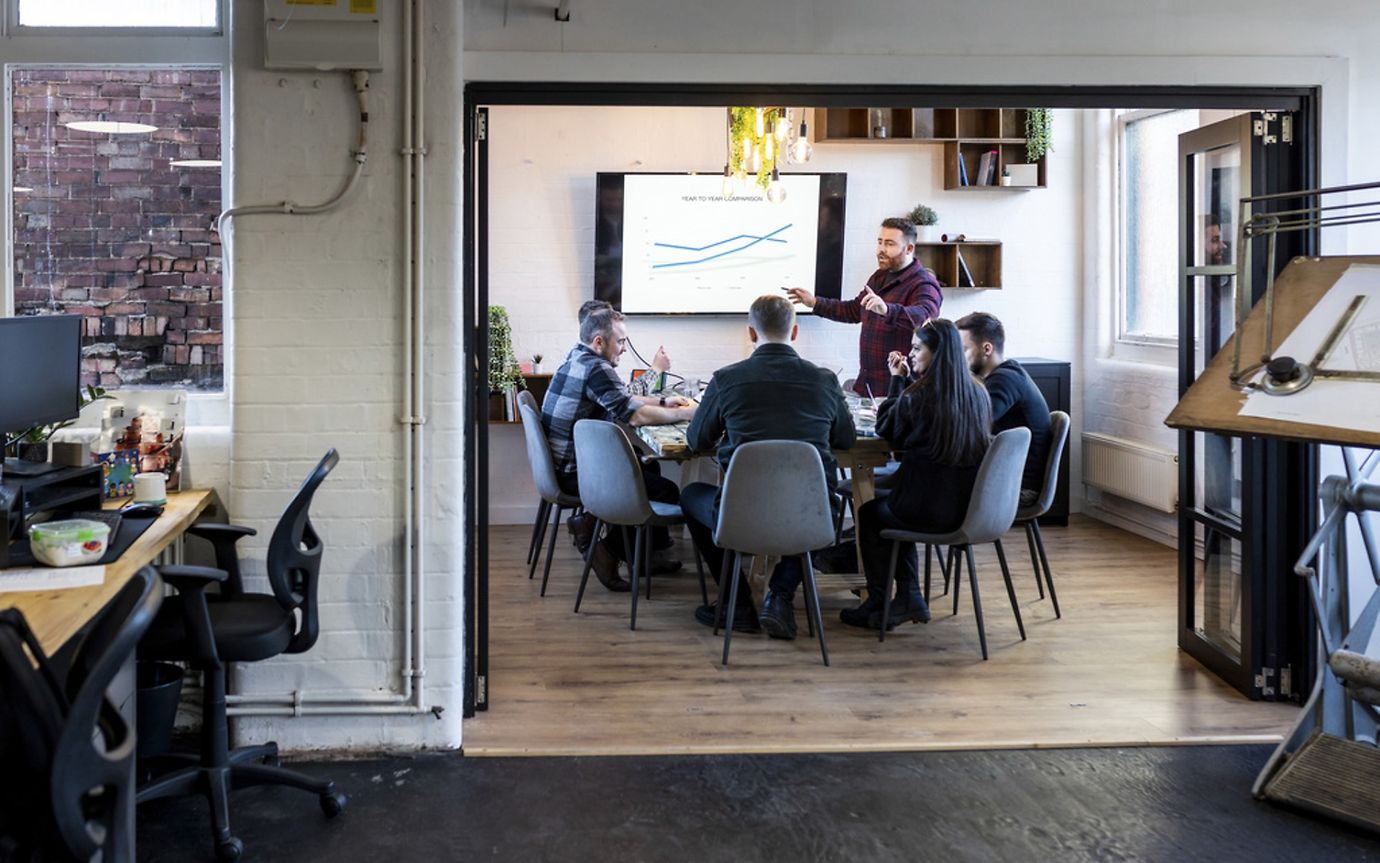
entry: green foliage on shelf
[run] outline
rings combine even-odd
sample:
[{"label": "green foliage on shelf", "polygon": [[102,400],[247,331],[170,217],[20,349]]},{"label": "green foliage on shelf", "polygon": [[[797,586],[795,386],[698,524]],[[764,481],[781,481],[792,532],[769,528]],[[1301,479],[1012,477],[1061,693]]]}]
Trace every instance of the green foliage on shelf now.
[{"label": "green foliage on shelf", "polygon": [[[57,423],[31,426],[16,435],[11,442],[16,443],[42,443],[48,441],[56,431],[69,427],[74,423],[76,419],[70,419]],[[84,409],[88,405],[96,401],[115,398],[102,387],[88,384],[79,394],[78,410]]]},{"label": "green foliage on shelf", "polygon": [[938,219],[937,212],[925,204],[917,204],[908,214],[909,220],[918,226],[927,226],[936,224]]},{"label": "green foliage on shelf", "polygon": [[1032,163],[1036,162],[1052,149],[1050,141],[1051,113],[1050,109],[1044,108],[1029,108],[1026,113],[1026,134],[1027,160]]},{"label": "green foliage on shelf", "polygon": [[518,363],[514,353],[510,320],[504,306],[489,306],[488,314],[489,330],[489,363],[488,384],[491,392],[507,392],[515,388],[525,388],[525,382],[520,372]]}]

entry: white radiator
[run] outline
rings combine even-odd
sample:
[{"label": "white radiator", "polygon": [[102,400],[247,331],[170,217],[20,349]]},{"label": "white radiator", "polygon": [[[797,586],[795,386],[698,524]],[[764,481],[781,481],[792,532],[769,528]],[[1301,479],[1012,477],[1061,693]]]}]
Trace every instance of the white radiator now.
[{"label": "white radiator", "polygon": [[1178,498],[1178,457],[1176,453],[1125,439],[1097,433],[1082,433],[1083,480],[1085,484],[1117,496],[1169,513],[1175,512]]}]

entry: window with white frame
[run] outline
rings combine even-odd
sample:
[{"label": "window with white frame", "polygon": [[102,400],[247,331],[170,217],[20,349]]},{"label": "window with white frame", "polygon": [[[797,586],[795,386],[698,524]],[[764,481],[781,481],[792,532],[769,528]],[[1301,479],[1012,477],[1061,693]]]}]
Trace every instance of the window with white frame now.
[{"label": "window with white frame", "polygon": [[206,29],[218,27],[219,0],[76,0],[18,0],[17,22],[21,27],[84,28],[189,28]]},{"label": "window with white frame", "polygon": [[1180,217],[1178,181],[1178,136],[1201,125],[1199,110],[1170,110],[1166,111],[1129,111],[1120,113],[1116,124],[1119,180],[1119,271],[1120,281],[1117,336],[1119,341],[1170,346],[1178,342],[1178,249],[1177,234]]}]

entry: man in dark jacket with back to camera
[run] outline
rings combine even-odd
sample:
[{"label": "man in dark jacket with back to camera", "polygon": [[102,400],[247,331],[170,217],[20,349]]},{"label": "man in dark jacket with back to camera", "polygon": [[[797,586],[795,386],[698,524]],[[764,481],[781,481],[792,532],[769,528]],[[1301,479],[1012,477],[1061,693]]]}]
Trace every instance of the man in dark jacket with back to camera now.
[{"label": "man in dark jacket with back to camera", "polygon": [[[856,439],[852,420],[835,375],[800,357],[790,344],[798,335],[794,309],[783,296],[769,295],[758,298],[750,307],[748,336],[756,348],[750,358],[715,371],[686,435],[691,449],[704,452],[717,447],[716,459],[726,469],[738,445],[761,440],[791,440],[809,442],[819,451],[832,497],[838,467],[831,450],[851,447]],[[681,503],[691,535],[716,579],[720,577],[725,552],[713,544],[712,534],[718,518],[719,488],[705,483],[692,483],[682,490]],[[796,630],[793,603],[794,591],[804,578],[800,558],[790,556],[777,564],[762,606],[760,625],[772,638],[795,638]],[[745,578],[738,588],[739,606],[735,611],[734,630],[756,631],[759,625]],[[694,615],[699,622],[713,627],[721,610],[712,605],[699,608]],[[791,501],[770,501],[766,504],[789,506]]]},{"label": "man in dark jacket with back to camera", "polygon": [[1017,427],[1029,428],[1032,436],[1022,478],[1021,506],[1028,506],[1037,500],[1044,478],[1045,465],[1051,440],[1050,410],[1044,398],[1024,368],[1014,359],[1004,359],[1004,327],[995,316],[984,312],[973,312],[955,321],[963,341],[965,356],[972,372],[983,380],[991,399],[994,434]]}]

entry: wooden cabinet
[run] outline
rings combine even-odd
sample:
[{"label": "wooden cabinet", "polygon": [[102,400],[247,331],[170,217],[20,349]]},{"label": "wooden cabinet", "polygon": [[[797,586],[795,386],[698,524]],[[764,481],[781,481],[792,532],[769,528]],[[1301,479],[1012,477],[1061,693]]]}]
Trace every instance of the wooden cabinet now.
[{"label": "wooden cabinet", "polygon": [[[1035,185],[1000,185],[1003,172],[1010,165],[1027,164],[1025,128],[1027,110],[1022,108],[829,108],[813,110],[813,138],[816,143],[867,143],[882,144],[933,143],[944,147],[944,189],[965,191],[1014,191],[1047,187],[1045,157],[1035,162]],[[984,155],[992,152],[995,165],[992,185],[982,183],[978,175]]]},{"label": "wooden cabinet", "polygon": [[[1071,389],[1070,366],[1068,362],[1037,358],[1023,358],[1016,359],[1027,372],[1045,399],[1051,411],[1058,410],[1070,413],[1070,393]],[[1072,443],[1072,429],[1060,464],[1055,496],[1051,507],[1039,520],[1041,525],[1067,526],[1069,510],[1069,477]]]},{"label": "wooden cabinet", "polygon": [[916,255],[923,265],[934,272],[941,285],[946,288],[965,288],[998,289],[1002,286],[1002,244],[998,241],[964,241],[960,242],[920,242],[916,244]]}]

